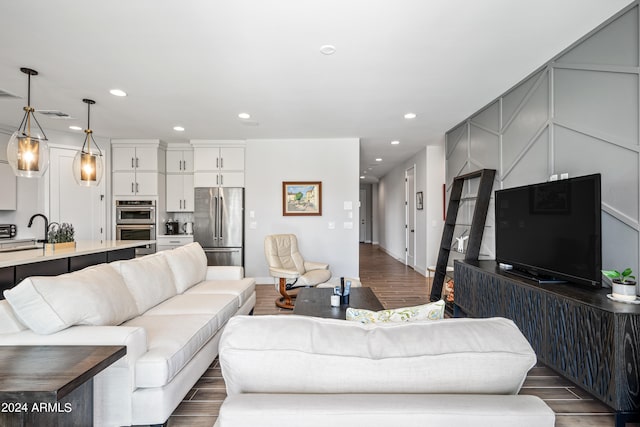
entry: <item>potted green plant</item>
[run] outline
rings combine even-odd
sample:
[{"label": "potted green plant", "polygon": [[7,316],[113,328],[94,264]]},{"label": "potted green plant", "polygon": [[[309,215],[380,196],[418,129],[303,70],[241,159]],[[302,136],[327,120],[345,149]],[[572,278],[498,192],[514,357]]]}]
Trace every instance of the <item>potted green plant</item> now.
[{"label": "potted green plant", "polygon": [[636,298],[636,285],[635,276],[633,276],[631,268],[627,268],[621,272],[614,270],[602,270],[602,273],[612,281],[612,294],[613,298],[628,301],[634,301]]},{"label": "potted green plant", "polygon": [[54,222],[50,225],[47,237],[47,248],[53,251],[58,249],[75,247],[74,233],[75,234],[73,226],[69,223],[65,223],[59,224]]}]

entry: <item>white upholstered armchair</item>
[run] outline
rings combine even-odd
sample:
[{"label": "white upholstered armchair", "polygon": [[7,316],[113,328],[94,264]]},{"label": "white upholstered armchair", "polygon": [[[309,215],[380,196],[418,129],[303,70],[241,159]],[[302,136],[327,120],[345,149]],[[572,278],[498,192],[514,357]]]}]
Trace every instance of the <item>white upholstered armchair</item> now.
[{"label": "white upholstered armchair", "polygon": [[328,281],[331,277],[328,264],[316,262],[305,261],[298,249],[297,237],[293,234],[266,235],[264,243],[265,255],[271,276],[278,279],[276,288],[282,296],[276,300],[276,305],[282,308],[293,309],[293,294],[288,292],[301,287],[311,287]]}]

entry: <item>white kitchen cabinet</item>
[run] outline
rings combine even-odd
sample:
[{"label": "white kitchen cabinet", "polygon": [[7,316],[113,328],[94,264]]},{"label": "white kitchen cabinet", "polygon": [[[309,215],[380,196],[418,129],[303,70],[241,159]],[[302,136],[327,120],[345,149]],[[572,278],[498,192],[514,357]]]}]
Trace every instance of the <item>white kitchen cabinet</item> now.
[{"label": "white kitchen cabinet", "polygon": [[139,171],[158,171],[158,147],[143,147],[131,146],[123,147],[114,145],[112,149],[112,153],[113,171],[130,171],[134,170]]},{"label": "white kitchen cabinet", "polygon": [[244,187],[244,172],[196,172],[194,175],[194,187]]},{"label": "white kitchen cabinet", "polygon": [[114,196],[158,196],[160,188],[159,180],[164,179],[165,161],[165,144],[157,140],[113,140],[112,145],[112,188]]},{"label": "white kitchen cabinet", "polygon": [[194,159],[193,150],[176,150],[169,147],[167,151],[166,166],[166,173],[193,173],[193,163]]},{"label": "white kitchen cabinet", "polygon": [[245,152],[244,146],[232,146],[238,143],[217,146],[215,141],[205,141],[200,140],[191,142],[194,147],[194,187],[244,187],[244,174]]},{"label": "white kitchen cabinet", "polygon": [[167,212],[193,212],[194,208],[194,174],[167,174],[166,179],[166,208]]},{"label": "white kitchen cabinet", "polygon": [[114,172],[112,178],[113,195],[124,196],[136,195],[139,196],[158,196],[158,174],[153,172]]},{"label": "white kitchen cabinet", "polygon": [[244,148],[236,147],[220,147],[220,171],[244,171],[244,158],[245,152]]},{"label": "white kitchen cabinet", "polygon": [[193,235],[161,235],[156,237],[156,251],[168,250],[176,248],[193,242]]},{"label": "white kitchen cabinet", "polygon": [[2,183],[0,186],[0,210],[17,210],[17,180],[10,165],[6,162],[0,160],[0,183]]},{"label": "white kitchen cabinet", "polygon": [[166,168],[166,212],[193,212],[194,208],[194,179],[193,168],[194,154],[193,149],[185,144],[171,144],[167,147]]},{"label": "white kitchen cabinet", "polygon": [[229,171],[233,170],[240,171],[244,171],[244,147],[196,147],[194,150],[194,172],[207,171]]}]

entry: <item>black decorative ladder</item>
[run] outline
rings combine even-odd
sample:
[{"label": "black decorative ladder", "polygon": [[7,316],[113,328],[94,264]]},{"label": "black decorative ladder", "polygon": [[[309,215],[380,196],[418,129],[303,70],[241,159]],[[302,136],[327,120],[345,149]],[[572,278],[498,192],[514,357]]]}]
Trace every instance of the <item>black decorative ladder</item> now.
[{"label": "black decorative ladder", "polygon": [[477,171],[455,177],[453,183],[440,247],[430,296],[430,301],[439,301],[442,297],[442,289],[444,282],[459,208],[462,199],[462,193],[465,181],[477,178],[480,179],[469,235],[467,247],[465,254],[465,261],[473,261],[478,259],[485,226],[486,218],[492,192],[496,169],[482,169]]}]

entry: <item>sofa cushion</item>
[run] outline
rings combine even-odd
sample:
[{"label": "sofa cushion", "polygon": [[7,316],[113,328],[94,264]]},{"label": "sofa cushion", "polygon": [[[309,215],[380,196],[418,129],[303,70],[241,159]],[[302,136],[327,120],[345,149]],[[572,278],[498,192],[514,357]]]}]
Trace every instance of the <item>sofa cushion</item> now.
[{"label": "sofa cushion", "polygon": [[138,258],[122,261],[117,261],[110,264],[120,272],[127,287],[133,296],[137,307],[138,314],[142,314],[150,308],[177,294],[173,281],[173,276],[163,252],[158,253],[149,255]]},{"label": "sofa cushion", "polygon": [[207,315],[180,315],[139,316],[125,323],[124,326],[136,326],[145,328],[147,336],[147,352],[137,359],[135,366],[135,386],[144,388],[153,387],[162,387],[168,384],[215,334],[218,328],[218,321],[215,316]]},{"label": "sofa cushion", "polygon": [[253,393],[228,396],[222,404],[216,426],[223,427],[267,427],[298,426],[310,427],[347,426],[383,427],[394,426],[458,426],[489,427],[554,427],[555,413],[538,396],[518,395],[417,394],[299,394],[294,397],[295,404],[287,404],[293,397],[281,394],[261,394]]},{"label": "sofa cushion", "polygon": [[228,321],[238,310],[237,296],[229,294],[182,294],[169,299],[145,312],[144,316],[163,315],[196,314],[207,314],[215,317],[218,322],[215,327],[217,329]]},{"label": "sofa cushion", "polygon": [[207,259],[203,249],[197,241],[168,251],[163,252],[173,275],[173,282],[179,295],[192,286],[203,281],[207,270]]},{"label": "sofa cushion", "polygon": [[3,293],[19,320],[35,332],[41,334],[50,334],[74,325],[117,325],[137,315],[136,305],[121,276],[109,264],[101,264],[74,272],[51,277],[33,276],[25,279],[15,287]]},{"label": "sofa cushion", "polygon": [[7,300],[2,300],[0,303],[0,334],[4,334],[18,332],[28,329],[24,324],[19,321],[9,303]]},{"label": "sofa cushion", "polygon": [[[295,315],[277,316],[236,316],[229,320],[222,335],[220,345],[220,362],[229,395],[240,393],[459,393],[517,394],[529,369],[535,364],[536,358],[531,346],[513,322],[503,318],[481,319],[448,319],[423,322],[368,324]],[[322,374],[309,375],[309,367]],[[286,366],[287,375],[282,375],[282,366]],[[304,381],[291,381],[291,378],[304,378]]]},{"label": "sofa cushion", "polygon": [[251,278],[245,278],[240,280],[208,280],[194,286],[185,292],[185,294],[231,294],[238,297],[238,307],[241,307],[250,297],[255,291],[255,279]]},{"label": "sofa cushion", "polygon": [[443,319],[444,315],[445,302],[442,300],[439,301],[411,307],[406,307],[376,311],[348,307],[346,311],[346,320],[355,321],[362,323],[404,322],[422,320],[438,320]]}]

